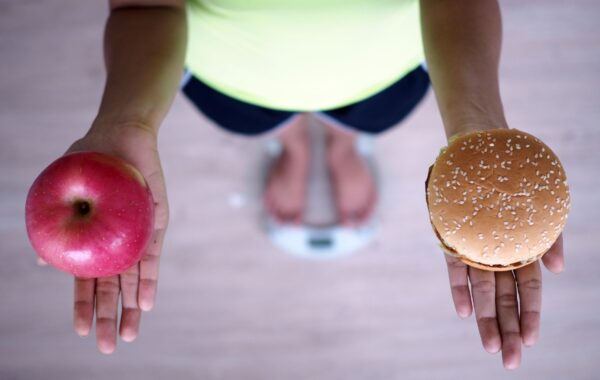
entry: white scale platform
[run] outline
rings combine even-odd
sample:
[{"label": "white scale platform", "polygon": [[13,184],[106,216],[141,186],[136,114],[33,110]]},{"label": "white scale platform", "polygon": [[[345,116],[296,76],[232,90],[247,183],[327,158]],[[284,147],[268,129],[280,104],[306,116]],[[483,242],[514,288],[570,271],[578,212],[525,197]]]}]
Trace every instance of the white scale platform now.
[{"label": "white scale platform", "polygon": [[[289,253],[299,256],[312,259],[326,259],[346,255],[365,247],[374,237],[376,222],[376,216],[372,217],[366,224],[352,229],[338,224],[325,158],[325,132],[322,125],[311,120],[310,130],[312,143],[312,154],[304,226],[280,224],[263,211],[267,232],[274,245]],[[362,135],[357,140],[356,150],[365,157],[377,181],[371,136]],[[269,140],[266,145],[266,155],[269,163],[279,154],[281,148],[277,140]]]}]

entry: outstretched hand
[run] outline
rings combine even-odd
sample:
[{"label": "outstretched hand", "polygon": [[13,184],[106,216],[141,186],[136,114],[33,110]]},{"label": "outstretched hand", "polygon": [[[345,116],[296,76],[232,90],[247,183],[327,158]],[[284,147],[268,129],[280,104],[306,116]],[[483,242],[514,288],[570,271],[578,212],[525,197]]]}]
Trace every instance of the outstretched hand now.
[{"label": "outstretched hand", "polygon": [[68,149],[67,153],[78,151],[95,151],[120,157],[135,166],[143,175],[148,183],[155,202],[155,224],[152,238],[140,262],[136,264],[123,273],[110,277],[85,279],[76,277],[74,289],[74,329],[79,336],[87,336],[90,332],[94,315],[96,316],[96,337],[98,349],[105,354],[112,353],[116,347],[119,295],[121,300],[121,314],[118,332],[123,341],[130,342],[137,338],[142,311],[148,311],[153,308],[156,294],[159,266],[159,259],[168,222],[168,208],[165,184],[159,159],[155,132],[141,125],[133,124],[97,128],[98,132],[93,128],[84,138],[77,141]]},{"label": "outstretched hand", "polygon": [[[474,308],[478,327],[484,349],[491,354],[501,350],[504,367],[508,369],[518,368],[521,361],[521,344],[531,346],[536,343],[539,333],[542,293],[542,277],[539,260],[526,266],[513,271],[499,272],[485,271],[467,266],[458,259],[446,254],[446,259],[452,295],[457,314],[462,318],[470,316]],[[553,273],[560,273],[564,267],[564,260],[562,234],[542,259],[545,267]]]}]

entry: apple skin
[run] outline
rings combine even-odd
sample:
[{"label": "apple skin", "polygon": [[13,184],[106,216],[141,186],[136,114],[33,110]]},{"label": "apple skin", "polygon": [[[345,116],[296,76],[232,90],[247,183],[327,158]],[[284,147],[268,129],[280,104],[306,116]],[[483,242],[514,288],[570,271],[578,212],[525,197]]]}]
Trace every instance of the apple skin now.
[{"label": "apple skin", "polygon": [[137,169],[119,158],[96,152],[75,152],[63,156],[52,163],[36,178],[29,191],[26,202],[26,226],[29,239],[36,253],[49,264],[61,270],[79,277],[88,278],[104,277],[122,273],[140,260],[152,236],[154,221],[154,200],[145,179]]}]

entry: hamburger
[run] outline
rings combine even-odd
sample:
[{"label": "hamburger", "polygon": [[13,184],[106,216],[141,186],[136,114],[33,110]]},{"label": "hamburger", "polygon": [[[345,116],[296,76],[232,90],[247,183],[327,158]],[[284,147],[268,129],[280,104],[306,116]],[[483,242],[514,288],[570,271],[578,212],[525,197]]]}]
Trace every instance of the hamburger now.
[{"label": "hamburger", "polygon": [[430,169],[426,182],[426,197],[431,224],[443,250],[448,254],[456,257],[469,266],[490,271],[505,271],[519,268],[535,261],[545,254],[563,231],[570,208],[570,197],[565,172],[558,158],[547,145],[532,135],[515,129],[494,129],[464,134],[450,140],[449,145],[442,149]]}]

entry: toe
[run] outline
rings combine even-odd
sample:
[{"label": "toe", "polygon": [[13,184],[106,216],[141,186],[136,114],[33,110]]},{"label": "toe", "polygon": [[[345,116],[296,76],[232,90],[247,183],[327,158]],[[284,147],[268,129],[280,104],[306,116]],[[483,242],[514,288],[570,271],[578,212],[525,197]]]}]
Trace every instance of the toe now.
[{"label": "toe", "polygon": [[360,217],[361,223],[365,223],[373,216],[375,209],[375,208],[377,201],[377,195],[375,191],[373,190],[370,194],[368,200],[365,204],[360,214]]},{"label": "toe", "polygon": [[276,220],[280,223],[287,223],[288,218],[288,214],[282,209],[276,206],[275,205],[275,210],[274,214],[273,214]]},{"label": "toe", "polygon": [[270,218],[274,219],[277,223],[286,223],[288,215],[284,209],[282,209],[277,201],[276,197],[272,195],[265,195],[265,209]]},{"label": "toe", "polygon": [[301,222],[302,216],[302,212],[298,210],[294,207],[285,203],[283,199],[279,199],[276,197],[269,197],[269,202],[268,211],[270,214],[277,222],[285,224],[297,224]]},{"label": "toe", "polygon": [[286,214],[286,220],[288,224],[298,225],[302,223],[301,213],[297,211],[296,211]]},{"label": "toe", "polygon": [[[339,223],[343,226],[348,227],[352,227],[356,225],[360,222],[360,214],[358,210],[355,205],[348,205],[347,202],[338,201],[336,206],[338,211],[338,217]],[[338,195],[337,200],[342,199]]]},{"label": "toe", "polygon": [[340,219],[340,223],[344,226],[349,227],[353,227],[357,226],[360,222],[360,214],[354,210],[350,210],[340,207],[341,212]]},{"label": "toe", "polygon": [[272,217],[276,217],[277,215],[277,211],[271,196],[270,196],[269,192],[265,192],[263,198],[263,202],[265,210],[268,215]]},{"label": "toe", "polygon": [[376,196],[375,192],[371,192],[368,196],[365,201],[361,202],[360,205],[354,205],[354,207],[350,207],[342,205],[338,205],[338,209],[340,210],[340,223],[345,226],[350,227],[355,227],[363,224],[367,222],[373,214],[376,202]]}]

